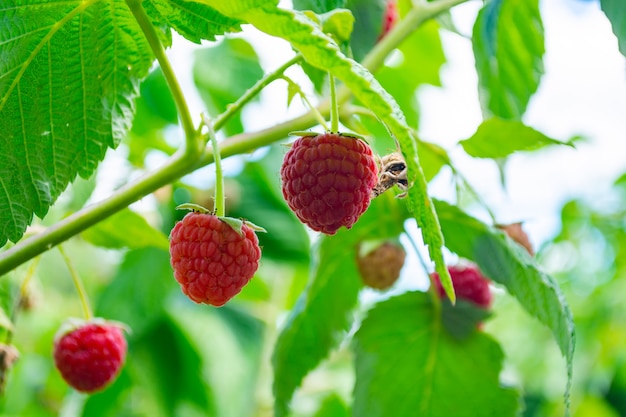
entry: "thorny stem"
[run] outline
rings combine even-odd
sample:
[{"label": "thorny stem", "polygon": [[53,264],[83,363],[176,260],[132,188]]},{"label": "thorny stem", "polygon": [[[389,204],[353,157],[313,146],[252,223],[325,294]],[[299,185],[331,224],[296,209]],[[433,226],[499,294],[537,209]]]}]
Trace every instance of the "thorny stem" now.
[{"label": "thorny stem", "polygon": [[58,249],[62,256],[67,266],[81,301],[82,306],[84,315],[86,320],[89,320],[93,318],[92,310],[89,304],[88,297],[86,291],[78,273],[74,266],[72,261],[66,253],[62,245],[58,245]]},{"label": "thorny stem", "polygon": [[[190,145],[176,153],[158,170],[150,172],[119,189],[108,198],[86,207],[48,228],[44,231],[20,242],[13,247],[0,254],[0,277],[27,261],[81,232],[145,196],[187,174],[214,161],[213,154],[207,147],[201,155],[193,149],[198,139],[184,97],[169,63],[162,54],[163,49],[154,30],[141,7],[139,0],[125,0],[137,19],[162,67],[163,73],[171,88],[185,134],[186,144]],[[369,52],[362,65],[371,72],[375,72],[382,64],[386,56],[395,48],[421,23],[467,0],[438,0],[417,6]],[[304,130],[318,124],[314,112],[310,111],[305,114],[274,126],[252,133],[244,133],[230,137],[221,143],[220,150],[222,158],[245,153],[270,144],[287,136],[290,131]],[[349,100],[351,92],[343,85],[337,92],[337,103],[342,104]],[[322,102],[316,110],[326,118],[330,113],[330,106],[328,102]],[[221,126],[227,121],[218,119]]]}]

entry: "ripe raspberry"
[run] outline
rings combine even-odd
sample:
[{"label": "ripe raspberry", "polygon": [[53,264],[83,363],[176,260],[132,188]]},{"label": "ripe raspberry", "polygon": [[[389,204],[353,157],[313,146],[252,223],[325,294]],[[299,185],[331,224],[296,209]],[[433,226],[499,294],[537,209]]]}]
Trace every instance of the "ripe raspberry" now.
[{"label": "ripe raspberry", "polygon": [[282,188],[283,195],[289,206],[300,220],[314,230],[333,236],[342,225],[350,229],[370,204],[371,192],[377,181],[377,166],[371,149],[364,141],[334,133],[325,133],[315,136],[304,136],[297,139],[286,154],[281,168]]},{"label": "ripe raspberry", "polygon": [[386,4],[385,13],[384,11],[383,20],[382,31],[379,37],[379,40],[383,38],[395,25],[399,17],[399,14],[397,6],[397,0],[388,0]]},{"label": "ripe raspberry", "polygon": [[[489,280],[484,277],[476,266],[449,266],[448,268],[456,294],[459,299],[464,299],[472,302],[478,306],[487,309],[491,306],[492,296],[489,286]],[[432,276],[438,292],[441,298],[447,297],[441,284],[438,273],[433,273]]]},{"label": "ripe raspberry", "polygon": [[382,290],[390,288],[397,280],[399,276],[405,260],[406,254],[401,245],[391,242],[385,242],[380,245],[363,256],[359,255],[357,258],[357,265],[362,280],[365,285],[375,289]]},{"label": "ripe raspberry", "polygon": [[258,268],[261,251],[258,244],[258,239],[253,229],[244,222],[241,229],[241,234],[221,218],[211,214],[191,212],[175,225],[170,236],[170,246],[171,264],[174,270],[174,276],[181,286],[183,292],[196,303],[205,303],[218,307],[223,305],[238,293],[250,280]]},{"label": "ripe raspberry", "polygon": [[116,378],[125,360],[127,345],[122,328],[118,325],[100,321],[75,323],[62,327],[55,338],[54,347],[54,356],[55,364],[65,381],[71,386],[81,392],[90,393],[104,389],[109,384]]}]

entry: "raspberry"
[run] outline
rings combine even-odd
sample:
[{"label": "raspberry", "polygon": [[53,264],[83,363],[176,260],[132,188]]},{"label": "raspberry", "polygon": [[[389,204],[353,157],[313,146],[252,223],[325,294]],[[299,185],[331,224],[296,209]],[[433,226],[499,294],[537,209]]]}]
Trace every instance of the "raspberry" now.
[{"label": "raspberry", "polygon": [[402,246],[391,242],[385,242],[362,256],[357,256],[357,264],[362,280],[365,285],[375,289],[382,290],[390,288],[397,280],[399,276],[405,260],[406,254]]},{"label": "raspberry", "polygon": [[397,0],[388,0],[386,4],[385,13],[384,11],[383,20],[382,31],[379,37],[379,40],[383,38],[395,25],[399,17],[397,5]]},{"label": "raspberry", "polygon": [[69,326],[63,326],[55,338],[54,347],[54,356],[55,364],[65,381],[76,390],[87,393],[92,393],[103,389],[116,378],[125,360],[127,345],[121,326],[101,321],[92,321],[76,323],[72,322]]},{"label": "raspberry", "polygon": [[[488,309],[492,301],[492,295],[489,286],[489,280],[484,277],[476,266],[460,266],[449,266],[448,268],[456,294],[459,299],[464,299],[472,302],[482,308]],[[434,283],[441,298],[447,297],[441,284],[439,276],[436,272],[432,274]]]},{"label": "raspberry", "polygon": [[255,231],[244,222],[241,228],[241,234],[227,222],[221,218],[212,214],[191,212],[175,225],[170,236],[170,255],[175,278],[181,286],[183,293],[196,303],[205,303],[218,307],[223,305],[238,293],[250,280],[258,268],[261,252]]},{"label": "raspberry", "polygon": [[315,136],[304,136],[297,139],[285,156],[281,169],[282,193],[289,206],[300,220],[314,230],[333,236],[342,225],[350,229],[370,204],[372,190],[377,182],[377,166],[371,148],[361,140],[333,133],[326,133]]}]

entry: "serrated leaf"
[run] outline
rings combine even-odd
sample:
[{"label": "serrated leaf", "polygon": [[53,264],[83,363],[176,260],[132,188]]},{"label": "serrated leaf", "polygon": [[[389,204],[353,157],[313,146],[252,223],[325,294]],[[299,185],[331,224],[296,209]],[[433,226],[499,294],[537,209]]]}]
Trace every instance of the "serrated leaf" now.
[{"label": "serrated leaf", "polygon": [[480,11],[474,24],[472,41],[479,81],[479,94],[483,109],[483,114],[487,117],[493,115],[506,119],[515,119],[520,120],[526,109],[530,98],[537,89],[544,70],[542,58],[545,51],[544,42],[543,26],[537,0],[491,0],[486,3]]},{"label": "serrated leaf", "polygon": [[501,386],[499,379],[503,358],[501,347],[486,334],[475,331],[462,341],[453,338],[444,331],[427,294],[413,292],[389,299],[376,305],[368,314],[355,336],[355,349],[356,382],[354,392],[353,417],[415,416],[426,417],[438,417],[517,416],[519,411],[518,394],[514,389]]},{"label": "serrated leaf", "polygon": [[562,142],[551,138],[519,121],[513,120],[507,120],[495,117],[482,122],[475,133],[469,138],[459,142],[470,156],[481,158],[492,158],[494,159],[506,157],[517,151],[529,151],[536,150],[549,145],[563,145],[574,146],[569,142]]},{"label": "serrated leaf", "polygon": [[[263,71],[259,63],[258,57],[254,49],[246,40],[238,38],[224,38],[221,42],[214,46],[196,51],[193,66],[193,72],[194,82],[203,100],[206,104],[210,116],[214,117],[225,111],[228,105],[233,103],[260,79],[263,75]],[[236,114],[225,126],[226,133],[230,135],[242,132],[243,128],[240,115]]]},{"label": "serrated leaf", "polygon": [[241,23],[239,19],[226,17],[218,12],[214,9],[193,1],[181,0],[150,0],[154,8],[165,22],[188,40],[200,44],[202,40],[207,40],[214,41],[216,36],[231,32],[239,32]]},{"label": "serrated leaf", "polygon": [[136,249],[147,247],[153,247],[168,250],[169,246],[169,242],[166,236],[160,231],[154,228],[147,222],[145,218],[129,209],[123,209],[115,214],[99,222],[81,234],[84,239],[94,245],[106,248],[119,249],[123,248]]},{"label": "serrated leaf", "polygon": [[309,371],[315,368],[338,343],[342,335],[349,330],[350,325],[349,314],[357,301],[358,292],[361,286],[356,264],[357,245],[361,240],[395,238],[402,232],[404,220],[408,214],[401,203],[390,194],[384,194],[372,202],[371,206],[350,231],[342,228],[333,237],[323,236],[315,249],[316,255],[311,272],[312,276],[308,287],[300,297],[277,341],[273,357],[274,373],[275,416],[283,416],[287,414],[289,402],[295,390]]},{"label": "serrated leaf", "polygon": [[134,110],[133,100],[138,94],[139,81],[146,76],[153,60],[151,49],[124,0],[101,2],[29,0],[24,1],[0,0],[0,6],[5,12],[0,32],[0,153],[0,247],[8,240],[19,240],[34,216],[43,217],[50,206],[77,174],[84,178],[89,177],[104,156],[107,149],[115,147],[129,130]]},{"label": "serrated leaf", "polygon": [[567,363],[568,383],[565,396],[567,405],[569,402],[569,389],[571,384],[575,338],[575,332],[572,314],[563,294],[554,278],[542,272],[525,249],[511,239],[503,232],[494,227],[488,226],[451,205],[442,201],[434,201],[448,248],[462,257],[475,261],[485,275],[494,281],[504,285],[511,294],[516,297],[529,314],[536,318],[550,329]]},{"label": "serrated leaf", "polygon": [[620,52],[626,57],[626,4],[621,0],[600,0],[600,7],[611,23],[613,33],[614,33],[617,38]]}]

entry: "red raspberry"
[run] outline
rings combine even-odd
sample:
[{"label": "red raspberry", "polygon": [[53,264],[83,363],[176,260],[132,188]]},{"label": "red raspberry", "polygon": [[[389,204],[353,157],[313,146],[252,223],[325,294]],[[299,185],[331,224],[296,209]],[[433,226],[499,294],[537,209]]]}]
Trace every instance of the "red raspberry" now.
[{"label": "red raspberry", "polygon": [[399,18],[399,14],[397,6],[397,0],[388,0],[386,4],[385,13],[384,11],[383,20],[382,31],[379,37],[379,40],[383,38],[395,25]]},{"label": "red raspberry", "polygon": [[364,284],[369,287],[380,290],[384,290],[390,288],[398,279],[405,260],[406,254],[402,246],[392,242],[385,242],[362,256],[357,256],[357,266]]},{"label": "red raspberry", "polygon": [[54,361],[64,380],[71,386],[81,392],[90,393],[104,389],[108,385],[116,378],[124,362],[127,350],[127,345],[122,328],[118,325],[105,322],[94,321],[90,322],[73,323],[68,326],[63,326],[55,338],[54,347]]},{"label": "red raspberry", "polygon": [[[476,266],[457,266],[448,267],[449,274],[450,273],[456,296],[460,299],[464,299],[472,302],[478,306],[486,309],[490,307],[492,300],[492,295],[489,286],[489,280],[484,277]],[[438,273],[432,273],[434,283],[441,298],[447,297],[441,284]]]},{"label": "red raspberry", "polygon": [[377,166],[371,148],[361,140],[333,133],[325,133],[317,136],[304,136],[297,139],[286,154],[281,168],[282,188],[283,195],[289,206],[300,220],[314,230],[333,236],[342,225],[350,229],[370,204],[371,192],[377,181]]},{"label": "red raspberry", "polygon": [[215,215],[195,212],[191,212],[175,225],[170,236],[170,246],[171,264],[174,270],[174,276],[181,286],[183,292],[196,303],[205,303],[218,307],[223,305],[238,293],[250,280],[258,268],[261,252],[255,231],[244,222],[240,234],[229,224]]}]

